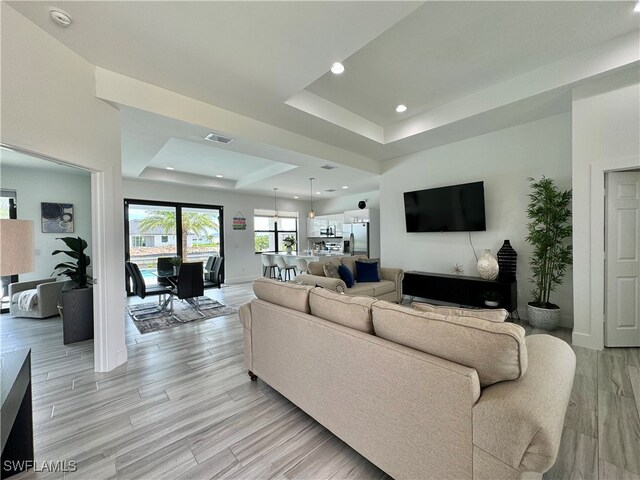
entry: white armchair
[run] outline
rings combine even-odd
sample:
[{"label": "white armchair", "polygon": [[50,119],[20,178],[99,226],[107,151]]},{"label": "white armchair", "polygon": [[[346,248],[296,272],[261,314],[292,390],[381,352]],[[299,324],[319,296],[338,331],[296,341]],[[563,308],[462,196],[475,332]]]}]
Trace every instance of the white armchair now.
[{"label": "white armchair", "polygon": [[[9,284],[10,315],[16,317],[43,318],[53,316],[58,314],[57,306],[65,283],[64,281],[58,281],[54,278],[48,278],[48,279],[20,282]],[[35,298],[30,308],[24,309],[19,305],[20,294],[29,291],[35,290]]]}]

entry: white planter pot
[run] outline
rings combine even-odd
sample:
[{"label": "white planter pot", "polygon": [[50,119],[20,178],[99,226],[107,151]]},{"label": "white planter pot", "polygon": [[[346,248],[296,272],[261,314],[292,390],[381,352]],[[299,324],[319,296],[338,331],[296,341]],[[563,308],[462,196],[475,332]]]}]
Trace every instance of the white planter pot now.
[{"label": "white planter pot", "polygon": [[532,327],[550,331],[556,329],[558,326],[560,318],[560,309],[548,309],[536,307],[529,304],[527,306],[527,311],[529,322]]},{"label": "white planter pot", "polygon": [[286,246],[285,251],[287,254],[291,254],[292,252],[292,247],[287,247]]}]

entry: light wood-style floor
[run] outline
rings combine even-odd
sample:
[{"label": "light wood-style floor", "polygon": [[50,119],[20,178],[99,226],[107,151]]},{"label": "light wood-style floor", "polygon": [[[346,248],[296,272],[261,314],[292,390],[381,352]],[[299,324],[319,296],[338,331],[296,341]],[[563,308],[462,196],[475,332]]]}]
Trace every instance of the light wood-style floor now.
[{"label": "light wood-style floor", "polygon": [[[105,374],[94,373],[92,341],[63,346],[60,318],[37,320],[0,316],[0,334],[2,352],[24,347],[32,347],[33,391],[36,461],[75,460],[79,465],[76,473],[29,472],[17,475],[16,479],[48,478],[119,479],[146,478],[153,479],[248,478],[379,479],[387,476],[262,381],[250,382],[243,365],[242,331],[237,314],[178,326],[165,331],[141,335],[130,320],[126,326],[129,360],[127,365]],[[640,349],[610,349],[600,352],[574,347],[579,360],[558,461],[545,478],[596,478],[640,480]],[[228,305],[240,305],[253,297],[249,283],[209,290],[206,294]],[[570,331],[558,330],[557,335],[570,342]]]}]

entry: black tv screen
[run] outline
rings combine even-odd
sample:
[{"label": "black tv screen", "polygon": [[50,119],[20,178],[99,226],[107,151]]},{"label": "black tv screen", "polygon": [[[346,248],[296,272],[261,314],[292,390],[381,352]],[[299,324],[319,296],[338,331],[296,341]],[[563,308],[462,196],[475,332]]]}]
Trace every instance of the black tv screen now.
[{"label": "black tv screen", "polygon": [[483,182],[469,183],[409,192],[404,192],[406,226],[407,232],[441,232],[464,231],[486,231],[484,196],[484,187]]}]

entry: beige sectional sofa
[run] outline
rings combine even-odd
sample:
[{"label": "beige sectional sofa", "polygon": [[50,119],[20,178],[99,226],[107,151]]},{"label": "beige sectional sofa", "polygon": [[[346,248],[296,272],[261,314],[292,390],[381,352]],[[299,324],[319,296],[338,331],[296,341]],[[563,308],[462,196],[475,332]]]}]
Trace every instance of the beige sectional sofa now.
[{"label": "beige sectional sofa", "polygon": [[240,318],[243,325],[245,362],[252,379],[260,378],[289,399],[361,454],[396,479],[496,479],[538,478],[554,464],[558,452],[565,413],[574,379],[575,355],[565,342],[547,335],[524,336],[524,330],[518,325],[466,316],[422,311],[371,298],[342,295],[320,288],[261,279],[254,281],[255,299],[240,308]]},{"label": "beige sectional sofa", "polygon": [[[401,269],[380,267],[381,278],[379,282],[358,282],[355,262],[361,260],[366,260],[367,256],[352,256],[348,257],[328,258],[322,261],[309,263],[307,272],[296,276],[295,281],[302,284],[312,286],[319,286],[338,293],[345,293],[349,295],[356,295],[372,297],[397,302],[402,301],[402,282],[404,277],[404,273]],[[354,275],[356,282],[354,286],[350,288],[347,287],[344,281],[338,278],[330,278],[325,275],[324,266],[327,263],[332,263],[337,266],[341,265],[345,265]]]}]

